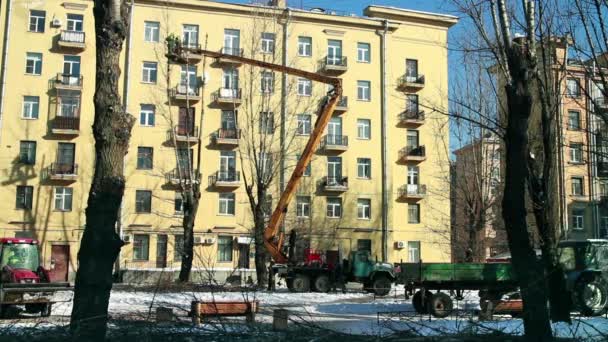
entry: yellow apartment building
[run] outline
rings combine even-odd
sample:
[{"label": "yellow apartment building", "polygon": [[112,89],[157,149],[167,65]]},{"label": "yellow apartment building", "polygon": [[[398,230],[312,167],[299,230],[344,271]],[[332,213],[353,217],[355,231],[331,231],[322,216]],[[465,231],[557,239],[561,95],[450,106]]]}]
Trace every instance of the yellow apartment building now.
[{"label": "yellow apartment building", "polygon": [[[252,217],[246,190],[260,170],[251,168],[254,164],[278,170],[271,182],[269,204],[277,200],[309,135],[328,88],[321,84],[221,59],[206,58],[196,52],[201,48],[273,62],[342,78],[344,95],[291,205],[283,229],[298,229],[302,247],[348,251],[367,248],[379,261],[450,261],[449,137],[447,112],[448,76],[447,30],[458,21],[452,16],[371,5],[358,16],[318,8],[305,10],[287,7],[284,1],[272,1],[264,6],[188,0],[134,0],[131,6],[130,27],[122,58],[122,89],[124,105],[136,120],[125,165],[127,184],[117,229],[125,242],[118,261],[120,269],[134,275],[131,280],[161,269],[170,270],[179,267],[182,227],[179,169],[200,167],[202,196],[195,226],[195,269],[225,280],[230,274],[253,275]],[[85,220],[84,212],[94,166],[93,99],[95,87],[95,48],[92,0],[10,1],[2,2],[2,48],[0,124],[0,236],[34,237],[41,242],[43,266],[51,268],[55,279],[71,279],[77,266],[76,257]],[[184,64],[168,63],[166,37],[177,37],[189,53]]]}]

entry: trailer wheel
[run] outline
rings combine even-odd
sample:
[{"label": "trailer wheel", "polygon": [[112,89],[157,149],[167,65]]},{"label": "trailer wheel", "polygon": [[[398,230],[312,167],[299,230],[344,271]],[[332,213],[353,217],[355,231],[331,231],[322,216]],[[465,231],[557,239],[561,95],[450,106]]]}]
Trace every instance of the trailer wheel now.
[{"label": "trailer wheel", "polygon": [[385,296],[389,294],[391,289],[392,283],[390,279],[383,275],[379,275],[374,279],[373,284],[373,290],[376,295],[381,296]]},{"label": "trailer wheel", "polygon": [[577,306],[583,315],[588,316],[597,316],[602,314],[606,309],[608,298],[608,286],[601,276],[597,276],[589,279],[581,279],[576,285],[574,291],[574,298]]},{"label": "trailer wheel", "polygon": [[444,318],[451,314],[453,307],[453,302],[450,296],[442,292],[438,292],[431,296],[429,304],[429,308],[431,313],[434,317],[440,318]]},{"label": "trailer wheel", "polygon": [[320,275],[315,279],[314,284],[314,289],[315,291],[325,293],[330,291],[330,281],[328,276],[326,275]]},{"label": "trailer wheel", "polygon": [[[418,290],[413,296],[412,301],[415,311],[419,314],[425,314],[429,313],[429,307],[428,305],[431,294],[429,291]],[[425,302],[423,306],[423,294],[424,296]]]},{"label": "trailer wheel", "polygon": [[293,292],[309,292],[310,290],[310,279],[308,276],[301,274],[296,274],[292,281]]}]

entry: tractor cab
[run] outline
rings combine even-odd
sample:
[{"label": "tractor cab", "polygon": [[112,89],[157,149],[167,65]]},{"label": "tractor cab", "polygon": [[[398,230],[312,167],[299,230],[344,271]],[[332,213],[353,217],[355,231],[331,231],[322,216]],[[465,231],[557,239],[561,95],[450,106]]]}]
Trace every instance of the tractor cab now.
[{"label": "tractor cab", "polygon": [[360,250],[356,251],[352,251],[350,255],[350,260],[349,260],[352,276],[356,279],[368,278],[377,272],[389,272],[391,275],[393,272],[393,268],[392,264],[379,262],[372,259],[370,252],[365,250]]},{"label": "tractor cab", "polygon": [[37,241],[32,239],[5,238],[0,240],[0,269],[2,273],[1,283],[35,283],[39,282],[39,274],[40,261]]},{"label": "tractor cab", "polygon": [[582,241],[563,241],[558,246],[559,261],[566,272],[570,272],[588,270],[604,271],[608,270],[608,240],[586,240]]}]

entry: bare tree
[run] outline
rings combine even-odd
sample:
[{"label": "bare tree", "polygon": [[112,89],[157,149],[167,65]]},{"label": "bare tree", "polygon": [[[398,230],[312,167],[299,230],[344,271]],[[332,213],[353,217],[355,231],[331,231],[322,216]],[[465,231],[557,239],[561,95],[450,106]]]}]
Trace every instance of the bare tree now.
[{"label": "bare tree", "polygon": [[86,341],[104,340],[107,327],[109,298],[113,280],[112,271],[114,263],[123,244],[115,229],[117,218],[125,187],[123,158],[127,153],[134,118],[126,112],[122,104],[119,90],[120,72],[120,56],[129,25],[129,8],[125,1],[117,0],[96,0],[94,4],[94,12],[96,39],[96,89],[94,97],[95,115],[93,129],[96,156],[95,171],[89,194],[86,212],[86,224],[80,246],[78,257],[79,266],[77,272],[70,328],[75,340]]}]

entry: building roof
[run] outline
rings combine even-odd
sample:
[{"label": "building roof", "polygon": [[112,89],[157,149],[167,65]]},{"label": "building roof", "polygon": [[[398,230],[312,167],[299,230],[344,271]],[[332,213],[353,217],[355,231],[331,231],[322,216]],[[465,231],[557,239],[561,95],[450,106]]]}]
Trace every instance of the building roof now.
[{"label": "building roof", "polygon": [[458,22],[459,18],[455,16],[422,11],[411,10],[392,6],[385,6],[371,5],[364,9],[364,14],[369,17],[377,17],[394,20],[402,22],[413,22],[429,24],[449,28]]}]

